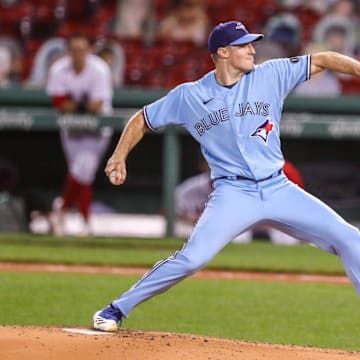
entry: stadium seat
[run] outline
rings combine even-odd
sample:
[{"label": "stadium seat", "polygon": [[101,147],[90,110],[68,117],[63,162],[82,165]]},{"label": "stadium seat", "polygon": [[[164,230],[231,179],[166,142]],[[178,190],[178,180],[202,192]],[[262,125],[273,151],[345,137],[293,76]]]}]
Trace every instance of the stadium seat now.
[{"label": "stadium seat", "polygon": [[106,36],[107,30],[102,22],[98,22],[80,23],[75,21],[73,22],[69,21],[65,21],[60,27],[56,35],[60,37],[67,37],[75,33],[82,33],[88,36],[91,41],[97,40],[95,39]]},{"label": "stadium seat", "polygon": [[91,20],[96,14],[99,4],[99,0],[65,0],[65,16],[67,20],[72,21],[80,21],[82,22]]},{"label": "stadium seat", "polygon": [[33,0],[32,2],[31,31],[30,35],[32,38],[45,39],[51,37],[55,35],[61,23],[64,19],[65,11],[65,0],[50,0],[45,2],[38,0]]},{"label": "stadium seat", "polygon": [[344,95],[356,95],[360,93],[360,79],[356,77],[339,77],[340,85],[341,83],[342,93]]},{"label": "stadium seat", "polygon": [[319,20],[321,16],[317,13],[311,8],[305,5],[302,5],[296,8],[295,7],[294,13],[298,18],[300,22],[302,31],[301,37],[303,42],[307,42],[311,41],[314,27]]},{"label": "stadium seat", "polygon": [[32,7],[28,2],[21,1],[12,6],[6,6],[0,3],[0,33],[2,36],[6,35],[16,37],[20,41],[24,41],[28,37],[30,32],[31,14]]},{"label": "stadium seat", "polygon": [[168,14],[169,8],[169,0],[154,0],[154,4],[155,14],[158,19],[162,19],[163,18]]},{"label": "stadium seat", "polygon": [[43,41],[42,39],[33,39],[29,38],[24,44],[24,53],[27,55],[23,57],[23,61],[22,78],[23,80],[27,80],[31,71],[31,70],[33,63],[34,57],[36,53],[40,47],[42,45]]},{"label": "stadium seat", "polygon": [[[0,1],[0,34],[16,38],[21,44],[25,52],[24,61],[24,75],[27,75],[32,63],[32,59],[43,40],[53,36],[66,37],[74,33],[83,33],[89,36],[90,40],[108,39],[118,42],[125,51],[126,64],[125,69],[125,86],[150,87],[168,87],[181,82],[194,80],[213,68],[213,64],[209,56],[206,46],[198,47],[192,42],[180,42],[165,40],[157,40],[153,43],[147,44],[140,38],[124,38],[108,32],[117,7],[117,0],[19,0],[11,6],[4,6]],[[253,0],[240,3],[238,0],[206,0],[206,6],[211,26],[219,22],[231,19],[239,19],[253,32],[263,32],[265,24],[272,15],[282,11],[281,1],[273,0]],[[298,17],[302,26],[302,42],[308,42],[311,38],[313,28],[319,19],[319,15],[306,5],[300,5],[291,12]],[[340,78],[341,83],[344,94],[354,95],[360,92],[360,81],[353,78]],[[160,20],[168,13],[170,0],[153,0],[153,4],[157,18]]]}]

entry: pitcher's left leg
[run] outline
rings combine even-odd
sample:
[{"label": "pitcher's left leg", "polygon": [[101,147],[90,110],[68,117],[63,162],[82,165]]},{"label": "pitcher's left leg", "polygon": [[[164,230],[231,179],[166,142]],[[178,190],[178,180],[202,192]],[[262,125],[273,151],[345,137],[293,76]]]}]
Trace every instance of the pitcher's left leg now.
[{"label": "pitcher's left leg", "polygon": [[360,296],[360,233],[358,229],[347,222],[333,210],[323,202],[289,182],[283,184],[281,188],[275,190],[269,200],[264,202],[268,215],[269,219],[284,225],[289,234],[303,240],[313,243],[326,251],[339,256],[344,266],[346,272]]}]

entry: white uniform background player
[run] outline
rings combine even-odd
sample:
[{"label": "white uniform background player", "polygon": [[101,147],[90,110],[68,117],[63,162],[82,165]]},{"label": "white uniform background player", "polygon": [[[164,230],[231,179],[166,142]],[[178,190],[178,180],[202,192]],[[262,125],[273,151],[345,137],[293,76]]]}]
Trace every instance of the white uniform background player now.
[{"label": "white uniform background player", "polygon": [[[112,103],[113,89],[110,69],[107,63],[97,56],[90,53],[90,45],[88,39],[81,35],[74,35],[68,39],[68,54],[55,62],[50,68],[46,91],[53,99],[54,106],[63,113],[104,115],[112,113]],[[64,192],[62,198],[63,202],[62,207],[63,212],[72,205],[77,205],[87,225],[89,220],[89,212],[92,199],[92,185],[95,179],[99,164],[106,150],[112,135],[112,129],[107,127],[95,131],[91,130],[71,129],[64,128],[60,130],[61,141],[66,159],[69,173],[67,178]],[[63,221],[61,217],[55,225],[55,232],[59,235],[63,235]]]},{"label": "white uniform background player", "polygon": [[250,34],[241,22],[231,21],[216,26],[210,34],[208,43],[216,71],[211,71],[197,81],[180,85],[159,100],[146,106],[130,120],[123,131],[118,144],[105,169],[107,176],[115,172],[116,184],[121,185],[126,179],[126,159],[130,151],[141,139],[149,129],[154,130],[172,123],[182,126],[201,144],[202,152],[210,167],[214,188],[209,200],[187,243],[172,256],[159,262],[134,285],[105,308],[94,315],[94,328],[106,331],[116,331],[118,321],[128,316],[135,306],[164,291],[202,268],[227,244],[237,236],[255,225],[264,224],[275,226],[292,236],[312,243],[328,252],[339,256],[349,277],[360,294],[360,232],[323,203],[290,181],[283,173],[284,159],[281,151],[280,124],[283,101],[296,86],[325,69],[360,76],[360,62],[337,53],[324,52],[287,59],[274,59],[255,66],[254,61],[255,49],[251,43],[262,38],[263,34]]}]

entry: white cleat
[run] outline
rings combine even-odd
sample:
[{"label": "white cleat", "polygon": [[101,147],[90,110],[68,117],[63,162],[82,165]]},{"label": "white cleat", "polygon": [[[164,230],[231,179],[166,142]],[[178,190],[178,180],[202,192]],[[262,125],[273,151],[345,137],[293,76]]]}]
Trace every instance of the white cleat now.
[{"label": "white cleat", "polygon": [[106,332],[117,332],[119,328],[118,326],[118,322],[112,319],[108,319],[100,315],[102,311],[100,310],[95,313],[93,317],[93,327],[94,329]]}]

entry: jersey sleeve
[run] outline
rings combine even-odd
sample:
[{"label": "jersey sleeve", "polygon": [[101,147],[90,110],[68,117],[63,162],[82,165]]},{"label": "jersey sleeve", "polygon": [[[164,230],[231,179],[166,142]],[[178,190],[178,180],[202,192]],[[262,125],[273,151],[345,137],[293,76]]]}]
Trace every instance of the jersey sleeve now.
[{"label": "jersey sleeve", "polygon": [[278,91],[280,92],[280,96],[284,98],[298,85],[305,81],[310,79],[311,61],[311,56],[309,55],[295,57],[270,60],[264,64],[271,74],[268,78],[268,80],[274,82],[273,84]]},{"label": "jersey sleeve", "polygon": [[56,68],[50,68],[50,69],[46,86],[46,92],[48,95],[53,97],[58,96],[64,96],[68,94],[68,88],[65,83],[61,74]]},{"label": "jersey sleeve", "polygon": [[102,100],[111,99],[113,94],[113,89],[110,69],[105,62],[103,67],[97,67],[93,74],[93,80],[91,85],[88,91],[89,99],[92,101],[98,101]]},{"label": "jersey sleeve", "polygon": [[184,95],[183,86],[178,86],[172,90],[165,96],[154,102],[148,105],[144,106],[144,115],[146,123],[149,128],[154,131],[169,124],[176,124],[181,125],[181,109],[180,104],[182,102]]}]

